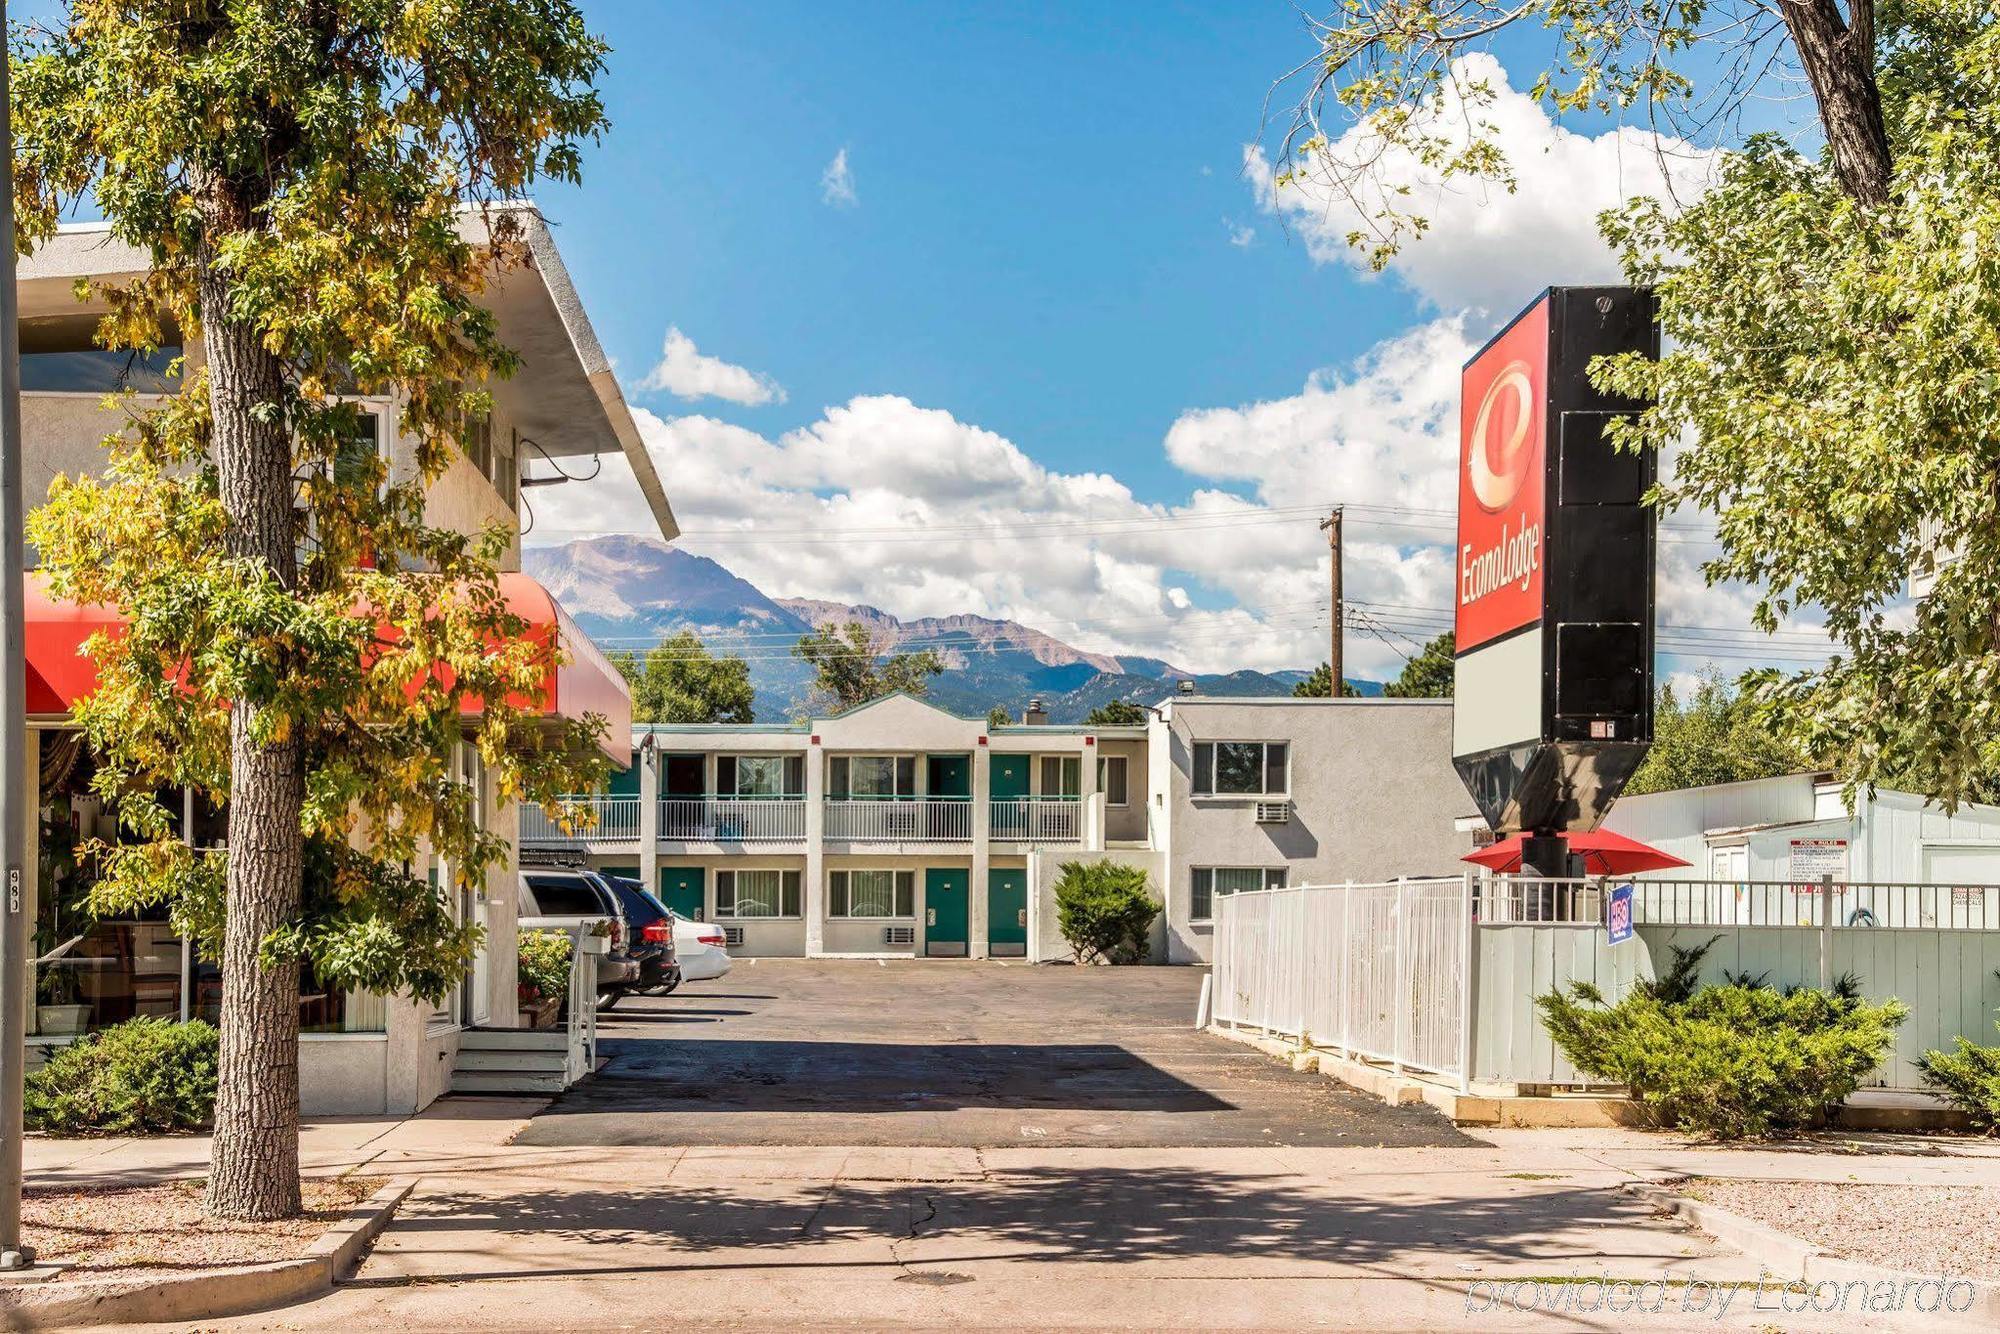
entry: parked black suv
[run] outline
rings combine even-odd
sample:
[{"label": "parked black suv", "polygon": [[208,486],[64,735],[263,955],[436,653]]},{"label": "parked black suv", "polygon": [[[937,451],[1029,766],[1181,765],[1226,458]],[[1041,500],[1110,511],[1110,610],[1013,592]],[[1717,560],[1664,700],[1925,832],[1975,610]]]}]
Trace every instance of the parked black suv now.
[{"label": "parked black suv", "polygon": [[664,986],[678,977],[670,923],[663,926],[650,920],[650,913],[636,913],[628,909],[626,898],[605,877],[585,869],[533,867],[521,870],[519,882],[519,925],[522,930],[548,928],[568,930],[606,920],[611,924],[610,948],[598,964],[599,1009],[611,1009],[628,993]]}]

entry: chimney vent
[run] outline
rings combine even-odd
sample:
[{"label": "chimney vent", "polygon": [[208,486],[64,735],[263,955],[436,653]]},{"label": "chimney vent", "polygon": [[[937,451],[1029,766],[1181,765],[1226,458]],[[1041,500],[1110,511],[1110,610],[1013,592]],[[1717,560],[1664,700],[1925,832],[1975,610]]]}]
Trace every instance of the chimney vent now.
[{"label": "chimney vent", "polygon": [[1039,697],[1034,697],[1030,701],[1023,715],[1023,723],[1030,726],[1047,725],[1049,721],[1049,716],[1043,700]]}]

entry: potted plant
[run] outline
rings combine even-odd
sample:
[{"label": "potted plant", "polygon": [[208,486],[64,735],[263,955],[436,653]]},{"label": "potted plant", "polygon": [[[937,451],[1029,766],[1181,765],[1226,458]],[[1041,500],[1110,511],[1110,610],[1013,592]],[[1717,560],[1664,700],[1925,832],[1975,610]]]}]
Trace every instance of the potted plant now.
[{"label": "potted plant", "polygon": [[571,962],[571,941],[566,933],[554,931],[528,931],[520,934],[517,970],[517,993],[523,1027],[546,1029],[556,1026],[568,991]]},{"label": "potted plant", "polygon": [[57,965],[42,965],[37,981],[37,1032],[46,1035],[74,1035],[85,1032],[93,1006],[82,1001],[79,980],[73,968]]}]

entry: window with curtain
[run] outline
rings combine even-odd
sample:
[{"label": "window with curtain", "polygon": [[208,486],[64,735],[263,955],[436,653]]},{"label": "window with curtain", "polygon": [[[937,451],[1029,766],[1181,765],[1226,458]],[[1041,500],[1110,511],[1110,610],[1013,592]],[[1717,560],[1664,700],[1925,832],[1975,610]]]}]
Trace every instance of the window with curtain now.
[{"label": "window with curtain", "polygon": [[1220,795],[1268,797],[1289,794],[1289,743],[1253,741],[1198,742],[1194,748],[1193,794],[1197,796]]},{"label": "window with curtain", "polygon": [[1129,764],[1127,756],[1100,756],[1097,763],[1098,789],[1104,793],[1107,806],[1122,807],[1129,805]]},{"label": "window with curtain", "polygon": [[1080,793],[1081,760],[1076,756],[1044,756],[1041,760],[1041,795],[1047,797],[1078,797]]},{"label": "window with curtain", "polygon": [[864,799],[906,797],[913,796],[915,791],[915,758],[910,756],[852,756],[835,758],[832,763],[831,775],[835,795]]},{"label": "window with curtain", "polygon": [[763,918],[796,918],[801,914],[801,872],[794,870],[764,869],[720,870],[716,874],[716,914],[718,918],[746,919]]},{"label": "window with curtain", "polygon": [[1201,922],[1212,920],[1214,900],[1230,894],[1282,888],[1287,884],[1287,868],[1231,867],[1194,867],[1191,873],[1190,921]]},{"label": "window with curtain", "polygon": [[915,874],[913,870],[879,869],[842,869],[829,872],[828,899],[828,916],[840,918],[914,918]]}]

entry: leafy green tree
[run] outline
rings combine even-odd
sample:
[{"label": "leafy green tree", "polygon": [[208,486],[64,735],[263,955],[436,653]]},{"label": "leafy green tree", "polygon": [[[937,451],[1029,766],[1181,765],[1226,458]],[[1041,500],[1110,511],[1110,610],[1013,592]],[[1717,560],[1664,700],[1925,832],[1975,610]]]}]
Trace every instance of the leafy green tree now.
[{"label": "leafy green tree", "polygon": [[1661,685],[1655,709],[1655,742],[1625,791],[1631,795],[1775,776],[1810,767],[1805,756],[1788,741],[1771,731],[1760,717],[1753,700],[1733,690],[1718,677],[1708,676],[1699,681],[1685,704],[1670,684]]},{"label": "leafy green tree", "polygon": [[921,697],[927,692],[930,679],[944,670],[943,660],[935,650],[900,653],[883,653],[866,624],[852,620],[839,629],[825,624],[797,640],[792,655],[810,664],[815,670],[815,686],[837,710],[850,708],[898,691]]},{"label": "leafy green tree", "polygon": [[[480,294],[497,267],[529,262],[517,211],[488,208],[542,178],[576,181],[581,149],[606,123],[593,83],[605,52],[568,0],[497,0],[470,6],[241,0],[70,0],[57,21],[13,30],[13,105],[21,246],[32,251],[85,198],[152,261],[148,273],[83,292],[108,304],[99,339],[112,348],[155,349],[171,326],[204,352],[165,401],[127,400],[130,429],[108,439],[109,465],[99,477],[57,481],[31,529],[56,596],[122,608],[128,631],[89,642],[100,684],[76,718],[102,756],[97,789],[118,802],[132,841],[97,849],[106,870],[91,907],[122,916],[159,902],[222,970],[218,1096],[206,1206],[216,1216],[262,1220],[299,1212],[297,1052],[301,963],[324,985],[442,999],[467,969],[479,939],[446,906],[507,860],[508,840],[481,826],[465,731],[503,801],[544,800],[599,780],[603,762],[580,759],[603,720],[543,731],[530,746],[520,700],[541,697],[551,655],[507,609],[494,572],[510,536],[498,527],[472,537],[425,524],[424,487],[445,469],[462,431],[491,410],[484,383],[516,367]],[[186,849],[152,791],[182,785],[226,804],[227,852]],[[414,476],[392,477],[373,450],[357,450],[356,393],[395,399],[401,436],[416,441]],[[442,893],[418,872],[429,854],[451,869]]]},{"label": "leafy green tree", "polygon": [[[1294,684],[1292,695],[1299,698],[1331,698],[1331,664],[1328,660],[1316,667],[1308,677]],[[1360,697],[1360,691],[1351,681],[1343,679],[1340,692],[1342,697]]]},{"label": "leafy green tree", "polygon": [[1085,717],[1085,725],[1094,727],[1133,726],[1145,724],[1149,716],[1148,711],[1139,705],[1123,700],[1112,700],[1091,710]]},{"label": "leafy green tree", "polygon": [[614,652],[610,657],[631,687],[634,723],[720,723],[747,724],[754,721],[754,693],[747,661],[739,656],[713,657],[697,634],[685,630],[648,649],[643,656],[629,651]]},{"label": "leafy green tree", "polygon": [[1409,659],[1396,679],[1385,684],[1385,696],[1401,698],[1449,698],[1453,696],[1455,675],[1454,670],[1455,634],[1447,631],[1430,640],[1415,657]]},{"label": "leafy green tree", "polygon": [[999,727],[1009,725],[1012,721],[1011,714],[1005,706],[996,705],[991,708],[987,716],[987,724],[989,728]]},{"label": "leafy green tree", "polygon": [[[1710,581],[1740,581],[1756,591],[1755,623],[1770,631],[1804,610],[1822,618],[1837,653],[1821,668],[1753,673],[1746,683],[1781,734],[1860,784],[1891,780],[1952,806],[1989,790],[2000,765],[1995,729],[1967,723],[2000,711],[2000,266],[1985,239],[2000,233],[2000,30],[1987,6],[1959,0],[1916,0],[1878,8],[1869,0],[1803,0],[1769,8],[1743,0],[1637,8],[1608,1],[1447,4],[1442,0],[1366,0],[1329,18],[1297,125],[1291,177],[1362,200],[1357,240],[1379,265],[1421,230],[1420,193],[1395,193],[1369,154],[1348,154],[1317,129],[1321,110],[1367,118],[1388,145],[1428,163],[1436,175],[1512,184],[1498,130],[1478,113],[1493,97],[1454,60],[1511,25],[1547,27],[1557,47],[1533,90],[1560,113],[1640,108],[1670,129],[1729,124],[1746,99],[1773,97],[1804,73],[1814,120],[1722,147],[1717,181],[1697,198],[1638,200],[1602,220],[1631,281],[1656,290],[1667,352],[1656,364],[1626,357],[1593,369],[1599,387],[1656,405],[1611,430],[1623,447],[1682,450],[1658,501],[1714,513],[1721,550],[1704,568]],[[1466,115],[1439,116],[1448,89],[1468,102]],[[1908,615],[1893,610],[1920,578]]]}]

